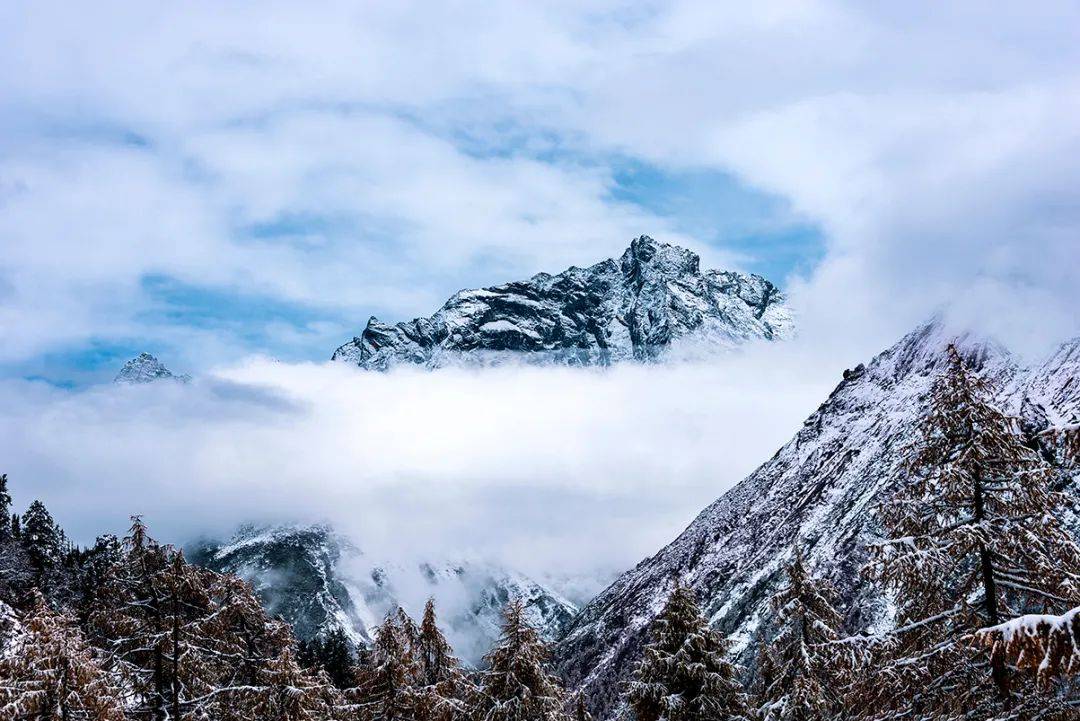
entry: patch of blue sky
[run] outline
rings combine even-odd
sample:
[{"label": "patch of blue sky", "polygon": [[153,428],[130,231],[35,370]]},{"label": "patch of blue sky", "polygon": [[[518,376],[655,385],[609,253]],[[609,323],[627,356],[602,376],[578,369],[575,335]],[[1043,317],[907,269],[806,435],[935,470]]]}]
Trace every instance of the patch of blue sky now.
[{"label": "patch of blue sky", "polygon": [[668,170],[633,159],[622,159],[614,162],[614,186],[610,194],[615,201],[632,203],[666,219],[677,230],[718,248],[733,252],[742,259],[745,269],[782,284],[792,273],[804,273],[816,264],[824,254],[824,236],[819,226],[795,214],[785,199],[747,187],[730,174],[714,170]]},{"label": "patch of blue sky", "polygon": [[[284,360],[298,360],[311,358],[311,349],[298,347],[295,343],[279,341],[278,336],[282,328],[291,328],[301,333],[319,334],[313,327],[345,325],[349,320],[326,308],[313,308],[266,295],[243,293],[225,288],[202,286],[183,282],[169,276],[155,275],[143,278],[142,286],[149,299],[146,307],[135,319],[145,325],[212,331],[255,351],[267,353]],[[319,339],[312,338],[316,347]]]},{"label": "patch of blue sky", "polygon": [[28,381],[42,382],[62,389],[72,389],[111,380],[126,361],[143,351],[154,353],[159,349],[152,347],[147,347],[140,341],[132,339],[92,339],[78,346],[46,353],[25,362],[0,369],[0,376],[21,378]]}]

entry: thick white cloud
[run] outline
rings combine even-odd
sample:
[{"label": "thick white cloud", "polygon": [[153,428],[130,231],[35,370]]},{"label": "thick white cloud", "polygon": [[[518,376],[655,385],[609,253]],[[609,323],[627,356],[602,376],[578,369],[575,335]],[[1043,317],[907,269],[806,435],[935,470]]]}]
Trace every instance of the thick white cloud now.
[{"label": "thick white cloud", "polygon": [[520,367],[467,371],[369,373],[337,364],[287,364],[255,359],[185,385],[166,383],[132,387],[102,386],[74,394],[20,382],[4,383],[5,411],[0,417],[0,452],[19,506],[39,496],[77,539],[85,541],[105,529],[122,530],[130,513],[143,513],[163,538],[182,539],[203,531],[226,531],[241,520],[329,519],[354,533],[374,558],[474,552],[538,572],[570,573],[629,566],[664,543],[700,509],[770,454],[795,431],[836,380],[836,368],[794,345],[784,354],[768,346],[703,365],[623,366],[611,370]]}]

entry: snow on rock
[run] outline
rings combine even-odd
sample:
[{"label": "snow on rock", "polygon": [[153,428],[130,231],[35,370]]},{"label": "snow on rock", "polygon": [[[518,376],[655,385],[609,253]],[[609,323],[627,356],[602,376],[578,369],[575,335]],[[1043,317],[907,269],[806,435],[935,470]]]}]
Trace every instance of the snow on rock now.
[{"label": "snow on rock", "polygon": [[440,623],[459,655],[467,662],[476,665],[498,636],[502,609],[510,599],[523,599],[530,622],[551,642],[560,636],[579,608],[547,586],[509,569],[476,560],[447,560],[418,563],[389,562],[370,558],[328,525],[247,526],[243,526],[225,543],[201,541],[188,550],[192,561],[218,571],[234,573],[251,582],[268,612],[291,623],[299,639],[311,639],[341,628],[357,646],[369,644],[374,626],[399,605],[418,618],[428,597],[435,597]]},{"label": "snow on rock", "polygon": [[1020,369],[1005,348],[970,335],[955,336],[933,321],[916,330],[865,365],[846,371],[839,385],[788,443],[753,473],[704,510],[673,542],[628,572],[584,607],[557,647],[557,666],[572,688],[585,690],[599,719],[612,717],[618,710],[623,685],[638,658],[647,629],[677,578],[697,592],[704,613],[734,641],[744,663],[752,666],[759,629],[770,597],[782,581],[783,568],[797,543],[810,570],[829,579],[839,589],[849,624],[854,628],[880,628],[891,623],[889,600],[860,580],[859,571],[867,557],[866,543],[876,532],[873,509],[894,484],[906,448],[915,437],[933,379],[944,366],[946,345],[954,341],[965,358],[1000,389],[1000,402],[1012,413],[1026,412],[1035,434],[1048,418],[1073,418],[1079,409],[1076,341],[1065,345],[1045,364],[1030,370]]},{"label": "snow on rock", "polygon": [[114,379],[114,383],[123,384],[143,384],[163,380],[171,380],[186,383],[192,379],[187,374],[175,375],[155,357],[148,353],[144,352],[126,362]]},{"label": "snow on rock", "polygon": [[634,240],[619,260],[609,259],[587,268],[572,267],[556,276],[541,272],[528,280],[457,293],[433,316],[390,325],[371,317],[363,333],[337,349],[332,359],[381,371],[398,364],[415,364],[432,367],[461,364],[493,364],[514,358],[536,364],[601,365],[619,361],[655,359],[681,344],[727,349],[751,340],[784,338],[792,332],[792,317],[783,294],[769,281],[757,275],[701,269],[699,257],[691,251],[642,236]]}]

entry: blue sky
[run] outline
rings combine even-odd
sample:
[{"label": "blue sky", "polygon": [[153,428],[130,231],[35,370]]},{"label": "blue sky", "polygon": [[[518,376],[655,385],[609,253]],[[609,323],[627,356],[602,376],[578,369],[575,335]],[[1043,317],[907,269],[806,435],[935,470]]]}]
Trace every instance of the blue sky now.
[{"label": "blue sky", "polygon": [[9,2],[0,12],[0,375],[77,387],[108,379],[125,357],[149,349],[179,371],[198,372],[258,353],[290,360],[321,360],[374,315],[390,320],[430,313],[452,292],[615,256],[640,232],[694,248],[708,265],[755,271],[787,287],[812,333],[856,338],[860,353],[887,341],[936,308],[960,298],[1007,326],[1024,325],[1013,309],[1032,304],[1045,308],[1047,338],[1064,331],[1073,314],[1058,298],[1075,283],[1078,160],[1076,7],[1050,2],[988,13],[980,4],[909,4],[901,11],[840,2],[775,0],[753,6],[685,0],[668,3],[590,2],[367,6],[325,1],[308,7],[108,2],[92,9],[47,2]]}]

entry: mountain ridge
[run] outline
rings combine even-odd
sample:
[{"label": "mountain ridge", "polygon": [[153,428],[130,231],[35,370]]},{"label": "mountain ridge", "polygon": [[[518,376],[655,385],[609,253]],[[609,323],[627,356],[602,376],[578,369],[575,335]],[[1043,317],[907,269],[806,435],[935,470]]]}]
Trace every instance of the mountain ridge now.
[{"label": "mountain ridge", "polygon": [[719,270],[701,270],[699,256],[685,248],[658,242],[645,235],[635,238],[619,259],[607,259],[586,268],[572,266],[559,274],[537,273],[528,280],[456,292],[435,314],[391,325],[372,317],[361,335],[337,348],[331,358],[372,370],[385,370],[404,363],[434,368],[458,364],[495,364],[513,357],[527,362],[575,365],[604,365],[627,360],[648,361],[680,350],[694,352],[693,346],[729,348],[751,340],[773,340],[790,336],[794,322],[782,291],[762,276]]},{"label": "mountain ridge", "polygon": [[497,565],[469,559],[443,559],[415,563],[374,559],[328,524],[243,524],[225,543],[205,539],[188,545],[191,561],[215,571],[232,573],[252,583],[266,611],[291,623],[298,638],[306,641],[341,629],[355,646],[369,646],[375,628],[388,612],[402,605],[411,613],[419,615],[428,596],[436,598],[446,633],[463,659],[476,665],[498,635],[502,609],[511,598],[524,601],[528,618],[548,641],[554,641],[577,613],[578,607],[548,586],[525,575]]},{"label": "mountain ridge", "polygon": [[934,378],[944,362],[944,348],[955,342],[969,364],[997,384],[999,400],[1013,413],[1022,413],[1032,433],[1044,426],[1048,416],[1076,418],[1080,410],[1080,390],[1074,380],[1080,373],[1080,340],[1067,341],[1044,363],[1026,370],[1002,346],[970,334],[954,334],[937,321],[922,326],[867,363],[851,368],[824,402],[805,420],[802,428],[765,463],[707,507],[673,541],[621,577],[583,608],[557,647],[557,666],[570,686],[586,692],[599,719],[619,714],[621,689],[639,655],[648,625],[661,607],[675,578],[693,589],[712,624],[730,636],[742,662],[752,667],[758,632],[766,616],[768,599],[781,583],[781,572],[797,543],[809,568],[838,587],[849,627],[863,629],[891,623],[888,605],[879,593],[859,580],[859,569],[866,557],[866,542],[876,530],[872,509],[896,476]]}]

